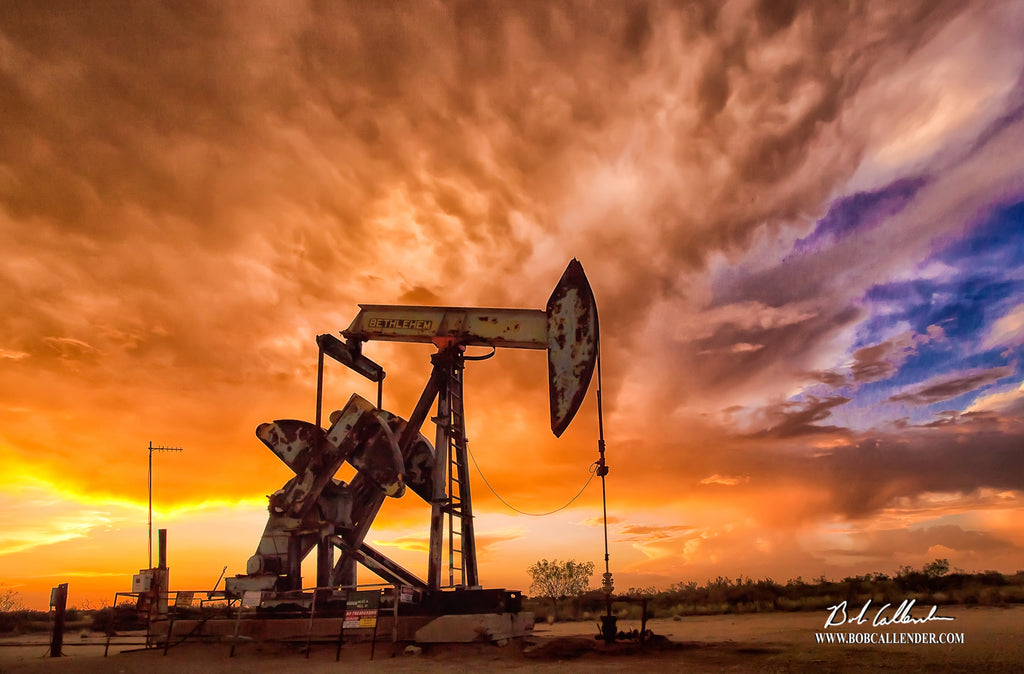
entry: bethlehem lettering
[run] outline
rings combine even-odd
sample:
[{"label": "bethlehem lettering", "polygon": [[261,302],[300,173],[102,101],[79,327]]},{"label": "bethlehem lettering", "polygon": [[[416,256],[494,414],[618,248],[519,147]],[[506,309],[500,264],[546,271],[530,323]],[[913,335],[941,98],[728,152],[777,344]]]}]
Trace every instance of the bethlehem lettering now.
[{"label": "bethlehem lettering", "polygon": [[371,329],[401,329],[424,330],[431,330],[433,321],[420,319],[386,318],[368,318],[367,327]]},{"label": "bethlehem lettering", "polygon": [[[891,604],[887,603],[878,610],[871,621],[871,625],[877,627],[898,624],[921,624],[933,621],[952,621],[956,618],[936,615],[937,606],[933,605],[927,616],[919,618],[914,617],[911,612],[916,600],[912,599],[903,601],[888,617],[885,613]],[[827,608],[830,613],[824,624],[825,629],[834,626],[845,625],[861,625],[868,622],[866,616],[871,603],[870,598],[854,616],[848,617],[846,600]]]}]

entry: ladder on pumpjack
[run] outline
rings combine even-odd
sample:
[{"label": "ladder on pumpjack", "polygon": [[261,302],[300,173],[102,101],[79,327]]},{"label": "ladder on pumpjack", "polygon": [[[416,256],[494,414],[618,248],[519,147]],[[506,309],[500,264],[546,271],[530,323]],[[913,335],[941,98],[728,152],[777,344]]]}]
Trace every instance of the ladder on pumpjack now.
[{"label": "ladder on pumpjack", "polygon": [[448,554],[449,587],[472,587],[478,585],[478,579],[474,556],[465,554],[465,550],[475,550],[475,538],[471,505],[467,439],[465,431],[463,392],[464,361],[461,353],[457,353],[452,360],[441,397],[445,402],[440,421],[446,432],[446,446],[448,497],[445,507],[448,527]]}]

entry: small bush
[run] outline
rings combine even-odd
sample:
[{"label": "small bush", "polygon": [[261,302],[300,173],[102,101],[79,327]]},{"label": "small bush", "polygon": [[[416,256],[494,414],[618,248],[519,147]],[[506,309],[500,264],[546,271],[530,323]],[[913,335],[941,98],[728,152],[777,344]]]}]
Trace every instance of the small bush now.
[{"label": "small bush", "polygon": [[142,629],[146,629],[146,623],[139,615],[134,606],[128,605],[123,605],[115,607],[106,607],[92,612],[92,620],[91,629],[98,632],[109,633]]},{"label": "small bush", "polygon": [[20,634],[49,630],[49,615],[45,612],[23,609],[0,613],[0,633],[15,634]]}]

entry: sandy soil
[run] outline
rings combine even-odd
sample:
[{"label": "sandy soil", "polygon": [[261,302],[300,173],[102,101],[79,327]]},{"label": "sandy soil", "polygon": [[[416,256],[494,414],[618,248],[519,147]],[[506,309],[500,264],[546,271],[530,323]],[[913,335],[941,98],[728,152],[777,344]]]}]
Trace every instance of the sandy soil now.
[{"label": "sandy soil", "polygon": [[[964,633],[964,644],[884,644],[866,645],[818,644],[814,633],[823,631],[825,612],[710,616],[650,621],[648,625],[659,637],[641,648],[632,642],[608,647],[593,638],[598,628],[592,623],[538,624],[532,637],[500,647],[493,644],[427,645],[419,655],[407,655],[390,644],[378,642],[372,662],[369,643],[344,645],[340,662],[350,671],[422,672],[442,669],[469,672],[484,670],[538,672],[645,670],[650,671],[905,671],[1024,672],[1024,605],[1010,608],[943,607],[941,613],[956,620],[906,627],[854,628],[861,632],[907,632]],[[171,648],[166,657],[161,650],[136,650],[139,646],[111,646],[109,657],[103,658],[103,638],[86,633],[67,634],[63,659],[48,658],[48,634],[0,639],[0,672],[105,672],[157,674],[185,671],[224,672],[277,671],[337,672],[334,644],[313,644],[307,660],[302,646],[241,643],[230,658],[230,644],[182,644]],[[621,629],[639,627],[638,621],[620,621]],[[140,636],[121,636],[120,641],[140,641]],[[828,632],[851,631],[833,627]]]}]

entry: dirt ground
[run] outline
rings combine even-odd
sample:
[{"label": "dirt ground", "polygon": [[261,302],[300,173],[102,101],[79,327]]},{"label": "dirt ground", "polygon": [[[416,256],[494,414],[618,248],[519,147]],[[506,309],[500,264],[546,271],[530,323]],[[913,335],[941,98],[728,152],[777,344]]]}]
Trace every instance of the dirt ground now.
[{"label": "dirt ground", "polygon": [[[824,632],[825,612],[730,615],[652,620],[647,625],[658,636],[642,647],[630,642],[609,647],[594,639],[598,627],[592,623],[537,624],[533,635],[508,644],[425,645],[419,654],[409,655],[387,643],[378,642],[371,662],[369,643],[344,645],[339,664],[351,671],[421,672],[439,670],[477,672],[481,670],[535,672],[593,671],[805,671],[828,672],[863,671],[903,671],[1024,672],[1024,605],[1007,608],[973,608],[952,606],[939,612],[956,620],[904,627],[829,628],[828,632],[897,633],[963,633],[963,644],[818,644],[814,633]],[[333,672],[339,669],[335,644],[313,644],[307,659],[303,645],[240,643],[231,658],[229,643],[206,644],[186,643],[171,648],[165,657],[162,650],[139,650],[140,635],[122,635],[119,640],[137,645],[111,645],[109,657],[103,658],[104,637],[88,633],[66,634],[63,658],[48,658],[48,634],[0,638],[0,672],[104,672],[158,674],[185,671],[224,672],[279,671]],[[619,621],[620,630],[639,628],[639,621]]]}]

